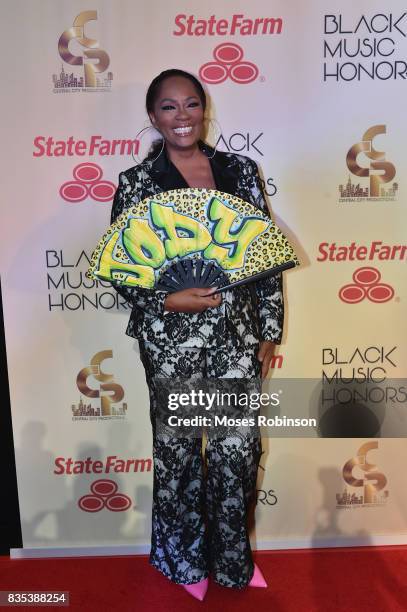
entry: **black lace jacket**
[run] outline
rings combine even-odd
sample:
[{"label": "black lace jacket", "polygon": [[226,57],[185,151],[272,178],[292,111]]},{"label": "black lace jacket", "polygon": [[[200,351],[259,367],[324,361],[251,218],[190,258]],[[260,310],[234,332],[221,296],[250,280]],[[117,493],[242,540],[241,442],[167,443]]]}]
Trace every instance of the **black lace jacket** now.
[{"label": "black lace jacket", "polygon": [[[224,292],[221,305],[196,314],[182,313],[164,313],[163,306],[166,292],[142,288],[114,287],[133,307],[126,331],[127,335],[160,345],[176,344],[183,347],[199,347],[212,348],[224,345],[228,342],[235,346],[257,345],[260,340],[269,340],[280,344],[282,335],[284,312],[281,274]],[[111,223],[126,209],[147,197],[163,191],[189,187],[175,166],[169,160],[164,150],[155,161],[147,160],[119,174],[119,185],[114,198],[111,217]],[[217,189],[239,197],[269,214],[263,194],[256,162],[244,156],[217,151],[213,157],[214,149],[200,141],[199,145],[209,158]]]}]

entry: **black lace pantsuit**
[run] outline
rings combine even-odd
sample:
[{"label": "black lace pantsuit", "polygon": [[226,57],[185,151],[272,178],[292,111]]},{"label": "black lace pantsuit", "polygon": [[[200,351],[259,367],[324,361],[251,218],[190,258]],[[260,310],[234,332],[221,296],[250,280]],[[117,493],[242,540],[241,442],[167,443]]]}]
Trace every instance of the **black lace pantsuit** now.
[{"label": "black lace pantsuit", "polygon": [[[137,287],[114,286],[120,295],[133,307],[126,333],[140,342],[140,351],[150,392],[153,436],[154,476],[151,563],[176,583],[193,583],[201,581],[210,571],[218,584],[242,589],[250,580],[254,570],[247,530],[248,511],[255,494],[257,469],[261,451],[261,440],[242,431],[222,439],[209,439],[205,453],[205,466],[201,456],[201,439],[177,439],[156,433],[155,416],[159,397],[153,378],[173,377],[189,380],[194,377],[255,379],[259,377],[258,347],[261,339],[280,344],[282,336],[284,313],[282,278],[281,274],[223,293],[221,306],[198,313],[165,313],[164,306],[166,293]],[[111,221],[138,202],[164,191],[189,187],[187,182],[169,158],[165,147],[157,159],[148,159],[121,174],[112,209]],[[199,148],[208,157],[217,190],[242,198],[269,215],[256,162],[244,156],[217,151],[200,141]]]},{"label": "black lace pantsuit", "polygon": [[249,509],[255,501],[257,471],[261,453],[261,439],[238,430],[233,435],[221,438],[209,436],[205,451],[206,479],[202,454],[202,438],[174,438],[166,434],[157,434],[155,418],[159,399],[154,379],[230,378],[259,379],[260,370],[256,346],[238,349],[232,346],[212,349],[194,348],[181,348],[173,344],[164,348],[140,340],[140,352],[150,393],[150,415],[153,428],[154,483],[153,490],[151,564],[176,583],[189,584],[201,581],[211,573],[214,580],[225,587],[243,588],[249,583],[254,571],[247,522]]}]

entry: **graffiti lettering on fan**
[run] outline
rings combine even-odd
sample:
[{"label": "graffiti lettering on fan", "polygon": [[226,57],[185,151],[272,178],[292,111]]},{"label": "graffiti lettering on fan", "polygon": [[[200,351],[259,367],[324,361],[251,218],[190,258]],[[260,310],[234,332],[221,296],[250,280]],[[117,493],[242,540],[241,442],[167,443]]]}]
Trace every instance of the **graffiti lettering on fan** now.
[{"label": "graffiti lettering on fan", "polygon": [[[115,231],[104,246],[95,275],[104,278],[118,278],[117,273],[125,273],[129,275],[125,282],[152,288],[155,282],[154,270],[159,269],[167,260],[185,256],[194,253],[202,253],[204,258],[215,261],[225,270],[231,270],[243,267],[247,250],[252,241],[267,229],[268,223],[260,218],[254,217],[243,217],[238,227],[234,227],[239,220],[239,213],[227,207],[219,198],[212,198],[207,209],[207,217],[213,224],[210,232],[203,223],[189,216],[175,212],[173,207],[165,206],[153,201],[150,204],[150,216],[151,226],[147,219],[131,218],[122,233],[123,246],[132,263],[117,260],[112,256],[120,240],[120,231]],[[164,238],[160,235],[160,231],[164,234]]]}]

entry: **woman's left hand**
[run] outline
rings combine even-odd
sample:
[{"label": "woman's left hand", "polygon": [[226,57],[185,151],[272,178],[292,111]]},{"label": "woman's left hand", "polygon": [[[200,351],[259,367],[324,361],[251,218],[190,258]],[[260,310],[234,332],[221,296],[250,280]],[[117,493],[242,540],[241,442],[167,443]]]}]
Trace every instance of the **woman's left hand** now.
[{"label": "woman's left hand", "polygon": [[261,378],[265,379],[270,368],[271,361],[274,353],[274,349],[275,345],[272,341],[267,340],[262,342],[261,340],[257,357],[259,361],[260,361],[262,365],[261,370]]}]

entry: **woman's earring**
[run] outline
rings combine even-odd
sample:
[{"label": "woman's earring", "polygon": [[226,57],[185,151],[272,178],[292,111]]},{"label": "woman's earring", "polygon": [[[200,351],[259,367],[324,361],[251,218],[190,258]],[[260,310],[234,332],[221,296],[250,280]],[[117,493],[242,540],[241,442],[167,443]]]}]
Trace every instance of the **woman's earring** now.
[{"label": "woman's earring", "polygon": [[222,133],[219,123],[216,119],[212,118],[208,120],[210,125],[211,125],[214,135],[214,139],[215,145],[213,154],[211,156],[207,156],[209,160],[210,159],[211,159],[215,156],[217,149],[219,139]]},{"label": "woman's earring", "polygon": [[162,142],[161,148],[157,156],[152,160],[151,160],[153,164],[158,158],[159,158],[162,153],[164,149],[165,143],[165,139],[162,137],[161,143]]},{"label": "woman's earring", "polygon": [[[138,145],[140,143],[142,138],[140,138],[144,133],[144,136],[146,132],[151,129],[158,131],[155,127],[151,125],[143,128],[138,132],[135,138],[136,139]],[[161,149],[157,156],[151,162],[155,162],[162,153],[164,149],[165,144],[165,140],[162,136],[162,144]],[[136,154],[136,158],[133,152],[133,148],[132,147],[131,153],[133,160],[138,164],[139,164],[143,161]]]}]

